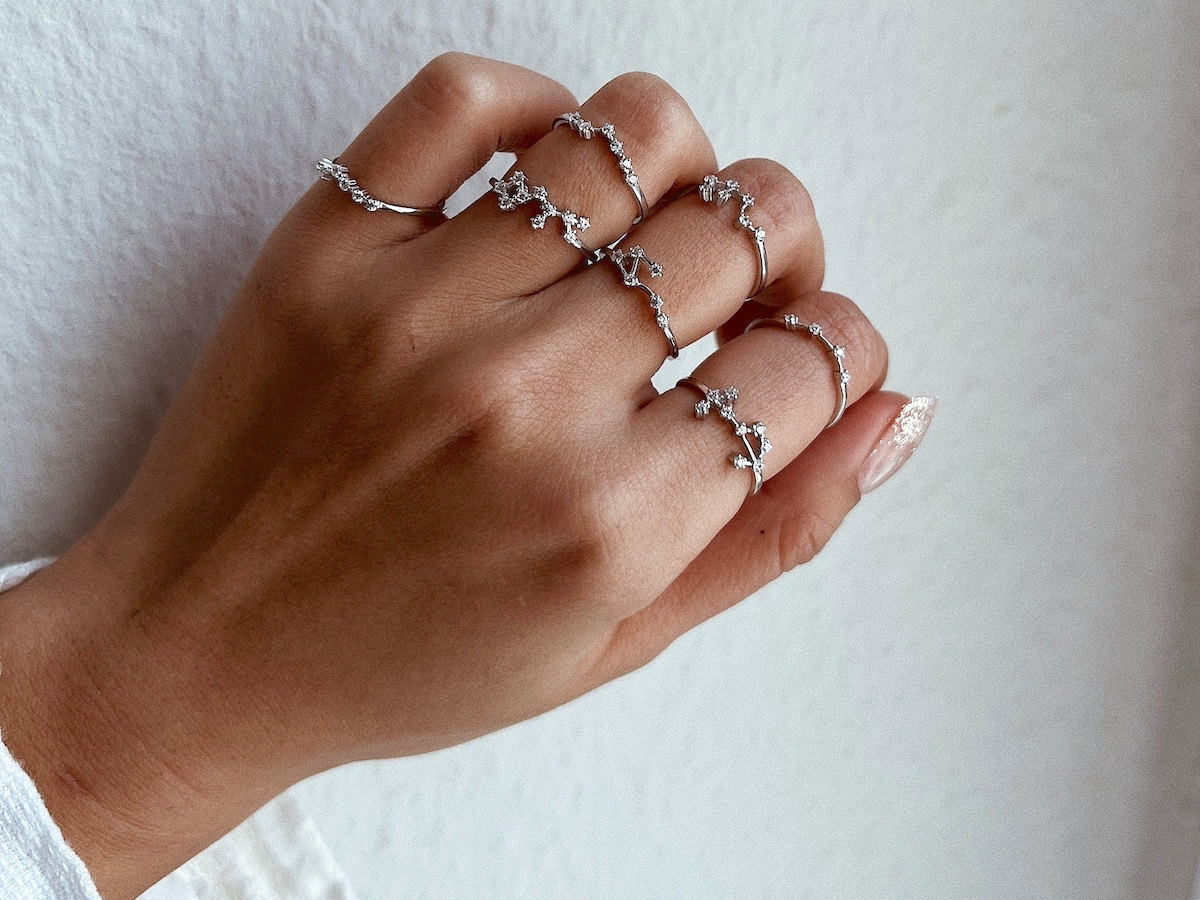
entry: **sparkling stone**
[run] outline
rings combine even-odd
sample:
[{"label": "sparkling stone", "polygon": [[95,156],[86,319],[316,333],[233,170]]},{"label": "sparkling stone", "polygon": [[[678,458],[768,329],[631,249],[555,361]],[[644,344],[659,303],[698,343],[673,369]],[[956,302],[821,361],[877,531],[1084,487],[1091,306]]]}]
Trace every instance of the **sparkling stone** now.
[{"label": "sparkling stone", "polygon": [[654,277],[660,277],[663,273],[663,269],[662,265],[656,262],[651,262],[649,267],[651,276]]},{"label": "sparkling stone", "polygon": [[656,317],[656,321],[659,327],[664,329],[669,323],[668,318],[664,314],[660,313]]},{"label": "sparkling stone", "polygon": [[816,336],[820,336],[822,333],[822,329],[820,325],[816,323],[809,324],[809,330],[812,335]]},{"label": "sparkling stone", "polygon": [[739,436],[746,436],[750,431],[749,427],[744,424],[738,424],[735,429],[735,433]]},{"label": "sparkling stone", "polygon": [[756,240],[761,241],[765,239],[766,234],[765,229],[760,227],[755,230],[755,236]]},{"label": "sparkling stone", "polygon": [[711,402],[707,401],[702,401],[695,404],[696,415],[701,418],[707,416],[711,409]]},{"label": "sparkling stone", "polygon": [[663,301],[662,298],[655,294],[651,298],[649,302],[650,308],[656,311],[661,309],[663,305]]},{"label": "sparkling stone", "polygon": [[845,354],[845,347],[841,346],[835,345],[832,350],[834,357],[840,360],[844,358]]},{"label": "sparkling stone", "polygon": [[844,385],[848,385],[851,380],[851,376],[849,372],[840,372],[839,377],[840,383]]},{"label": "sparkling stone", "polygon": [[741,469],[751,468],[754,464],[744,456],[738,455],[733,460],[733,464],[736,468]]},{"label": "sparkling stone", "polygon": [[772,449],[772,445],[769,440],[764,437],[761,444],[760,452],[764,455],[768,453]]},{"label": "sparkling stone", "polygon": [[765,431],[765,425],[761,422],[756,422],[753,426],[753,431],[756,436],[762,436]]}]

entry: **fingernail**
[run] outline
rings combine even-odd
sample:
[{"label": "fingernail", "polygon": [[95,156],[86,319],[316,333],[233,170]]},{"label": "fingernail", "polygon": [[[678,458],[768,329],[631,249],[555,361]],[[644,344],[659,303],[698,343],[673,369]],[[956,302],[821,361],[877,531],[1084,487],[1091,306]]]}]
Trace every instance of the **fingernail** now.
[{"label": "fingernail", "polygon": [[880,486],[899,470],[912,455],[923,439],[929,428],[937,405],[936,397],[918,396],[908,401],[861,465],[858,476],[861,495],[865,495]]}]

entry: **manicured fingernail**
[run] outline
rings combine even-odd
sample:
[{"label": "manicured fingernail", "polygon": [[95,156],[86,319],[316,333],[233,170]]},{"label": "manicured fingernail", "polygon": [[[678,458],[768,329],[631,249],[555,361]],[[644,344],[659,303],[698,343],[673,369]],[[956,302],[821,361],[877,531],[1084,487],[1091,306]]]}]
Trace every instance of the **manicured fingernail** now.
[{"label": "manicured fingernail", "polygon": [[936,398],[924,396],[911,398],[904,406],[862,464],[859,471],[860,493],[864,495],[879,487],[900,469],[918,447],[928,430],[937,406]]}]

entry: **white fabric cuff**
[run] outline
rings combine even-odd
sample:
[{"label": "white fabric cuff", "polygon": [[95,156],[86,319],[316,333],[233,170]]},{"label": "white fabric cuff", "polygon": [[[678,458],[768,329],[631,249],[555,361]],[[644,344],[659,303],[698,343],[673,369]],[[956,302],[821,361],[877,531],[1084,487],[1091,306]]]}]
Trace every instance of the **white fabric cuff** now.
[{"label": "white fabric cuff", "polygon": [[86,867],[65,841],[58,826],[53,822],[33,782],[4,746],[0,744],[0,892],[6,897],[34,900],[101,900]]}]

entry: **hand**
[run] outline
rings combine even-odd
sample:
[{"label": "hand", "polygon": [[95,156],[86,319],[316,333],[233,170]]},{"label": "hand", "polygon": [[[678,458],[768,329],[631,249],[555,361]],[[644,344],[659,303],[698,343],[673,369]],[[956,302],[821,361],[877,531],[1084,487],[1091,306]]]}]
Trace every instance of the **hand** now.
[{"label": "hand", "polygon": [[587,245],[597,248],[622,235],[639,210],[605,141],[549,127],[556,116],[577,108],[592,123],[614,123],[653,211],[621,246],[637,243],[665,269],[654,282],[681,347],[720,327],[731,338],[752,316],[788,312],[819,323],[845,347],[852,405],[836,428],[823,430],[837,403],[829,353],[808,335],[763,328],[729,340],[694,373],[705,384],[738,387],[737,415],[767,423],[771,442],[762,494],[746,499],[752,476],[727,461],[741,443],[721,418],[696,419],[697,392],[685,386],[658,395],[649,382],[669,349],[643,294],[624,285],[610,262],[584,268],[556,218],[533,230],[535,206],[503,211],[491,192],[455,218],[431,221],[363,209],[329,182],[317,181],[273,233],[164,422],[126,495],[63,559],[6,597],[2,624],[4,736],[38,781],[51,811],[109,896],[142,890],[296,780],[350,760],[418,753],[458,743],[545,711],[647,662],[680,634],[815,554],[859,497],[859,469],[906,399],[876,391],[887,365],[883,340],[849,299],[822,291],[823,245],[807,192],[789,171],[769,160],[743,160],[718,173],[758,199],[750,215],[766,231],[772,282],[754,303],[744,303],[759,270],[752,238],[736,225],[737,205],[706,205],[691,187],[717,168],[709,141],[684,101],[657,77],[635,73],[615,79],[580,107],[561,85],[515,66],[454,54],[435,59],[377,117],[339,159],[376,198],[429,207],[452,192],[497,150],[517,151],[520,169],[560,207],[588,214]]}]

